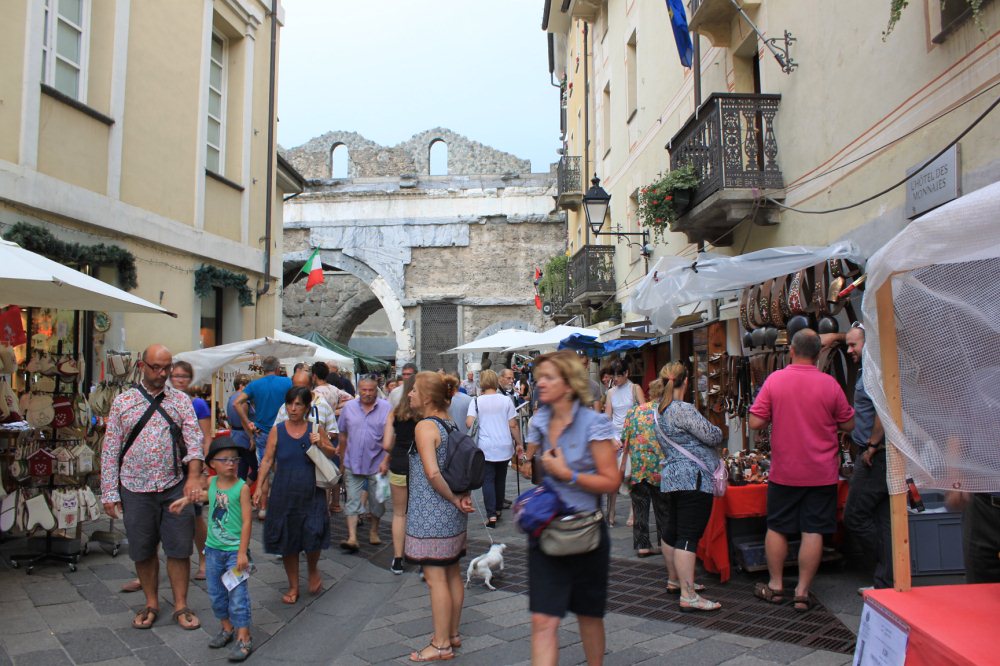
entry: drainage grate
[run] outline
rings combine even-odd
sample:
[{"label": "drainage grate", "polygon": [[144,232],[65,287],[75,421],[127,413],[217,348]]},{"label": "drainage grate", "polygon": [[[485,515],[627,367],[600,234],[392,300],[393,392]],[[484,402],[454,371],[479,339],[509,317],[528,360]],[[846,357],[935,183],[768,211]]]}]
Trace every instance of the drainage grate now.
[{"label": "drainage grate", "polygon": [[[712,584],[706,596],[724,605],[720,611],[709,614],[680,613],[676,595],[667,595],[662,563],[657,564],[614,559],[609,577],[608,610],[629,615],[751,637],[788,643],[847,654],[854,653],[855,636],[837,617],[820,604],[815,604],[813,610],[805,614],[798,613],[789,605],[768,604],[754,597],[749,582],[733,581],[726,585]],[[524,546],[508,544],[504,555],[505,565],[504,571],[494,576],[494,584],[504,590],[517,593],[527,593],[527,554]],[[384,520],[380,530],[383,546],[367,545],[368,526],[360,526],[358,532],[361,549],[358,554],[374,563],[387,567],[391,560],[391,538],[389,520]],[[333,520],[331,524],[331,539],[334,549],[346,536],[346,526],[343,520]],[[469,540],[468,551],[474,555],[486,552],[491,544],[487,540]],[[462,571],[467,565],[468,557],[462,564]]]}]

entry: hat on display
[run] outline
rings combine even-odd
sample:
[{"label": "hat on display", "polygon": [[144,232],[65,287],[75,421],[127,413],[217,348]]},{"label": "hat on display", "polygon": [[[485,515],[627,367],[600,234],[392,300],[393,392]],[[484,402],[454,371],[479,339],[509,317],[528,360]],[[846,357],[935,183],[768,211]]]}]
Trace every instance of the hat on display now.
[{"label": "hat on display", "polygon": [[245,462],[249,462],[253,454],[247,447],[236,442],[229,435],[225,435],[214,438],[205,457],[206,463],[211,461],[219,452],[229,449],[235,449]]}]

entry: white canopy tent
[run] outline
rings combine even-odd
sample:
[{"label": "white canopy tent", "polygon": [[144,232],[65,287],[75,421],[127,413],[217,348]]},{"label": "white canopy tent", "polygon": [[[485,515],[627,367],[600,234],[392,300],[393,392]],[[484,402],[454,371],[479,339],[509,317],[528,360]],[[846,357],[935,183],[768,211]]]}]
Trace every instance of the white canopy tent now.
[{"label": "white canopy tent", "polygon": [[574,334],[579,334],[596,338],[601,332],[597,329],[584,328],[564,325],[559,325],[539,333],[525,333],[518,342],[503,350],[507,352],[536,350],[541,351],[551,351],[557,349],[561,341]]},{"label": "white canopy tent", "polygon": [[841,241],[826,247],[812,247],[798,246],[771,248],[733,257],[705,253],[696,259],[673,256],[661,257],[646,276],[638,283],[631,298],[622,307],[627,311],[643,315],[661,331],[668,331],[681,313],[680,308],[686,304],[734,295],[745,287],[818,264],[829,259],[845,258],[860,264],[862,258],[859,250],[853,242]]},{"label": "white canopy tent", "polygon": [[24,249],[10,241],[0,240],[0,301],[25,307],[40,307],[76,310],[119,312],[156,313],[178,316],[161,307],[97,279]]},{"label": "white canopy tent", "polygon": [[194,371],[192,385],[202,384],[208,381],[220,370],[227,366],[249,361],[254,357],[275,356],[281,359],[313,359],[317,346],[307,342],[301,343],[279,340],[272,337],[264,337],[256,339],[233,343],[175,354],[173,360],[184,360],[191,364]]},{"label": "white canopy tent", "polygon": [[355,372],[354,359],[343,355],[300,337],[275,329],[273,338],[278,341],[298,345],[306,345],[313,348],[314,354],[308,356],[294,355],[290,357],[281,357],[283,361],[297,362],[302,361],[312,361],[335,362],[340,368]]},{"label": "white canopy tent", "polygon": [[519,343],[525,336],[536,335],[535,333],[521,329],[504,329],[489,336],[469,342],[449,350],[443,353],[469,353],[502,351],[511,346]]}]

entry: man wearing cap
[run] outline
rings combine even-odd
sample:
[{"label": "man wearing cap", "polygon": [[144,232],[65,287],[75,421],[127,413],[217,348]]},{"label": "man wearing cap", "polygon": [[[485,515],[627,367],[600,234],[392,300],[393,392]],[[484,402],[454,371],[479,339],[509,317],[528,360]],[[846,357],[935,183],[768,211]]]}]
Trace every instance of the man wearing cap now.
[{"label": "man wearing cap", "polygon": [[144,607],[131,622],[135,629],[150,629],[159,615],[159,562],[157,551],[161,544],[167,559],[167,572],[172,591],[175,610],[173,618],[182,629],[193,630],[201,626],[198,618],[187,606],[191,553],[194,534],[194,509],[188,506],[175,515],[166,509],[177,499],[197,497],[201,491],[203,452],[203,436],[189,396],[165,385],[173,364],[171,352],[164,345],[152,345],[143,352],[139,365],[141,376],[139,384],[116,397],[110,410],[101,458],[101,488],[104,511],[112,518],[122,518],[129,541],[129,551],[146,598]]}]

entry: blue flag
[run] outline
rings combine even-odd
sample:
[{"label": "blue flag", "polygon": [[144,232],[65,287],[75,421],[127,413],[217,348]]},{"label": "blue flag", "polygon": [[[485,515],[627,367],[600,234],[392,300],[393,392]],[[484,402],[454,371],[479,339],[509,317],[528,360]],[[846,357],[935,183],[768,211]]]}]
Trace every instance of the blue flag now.
[{"label": "blue flag", "polygon": [[686,68],[692,68],[693,47],[685,11],[681,0],[666,0],[667,7],[681,63]]}]

